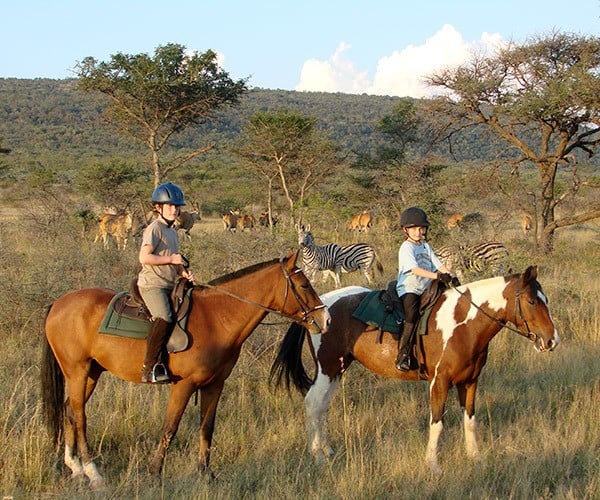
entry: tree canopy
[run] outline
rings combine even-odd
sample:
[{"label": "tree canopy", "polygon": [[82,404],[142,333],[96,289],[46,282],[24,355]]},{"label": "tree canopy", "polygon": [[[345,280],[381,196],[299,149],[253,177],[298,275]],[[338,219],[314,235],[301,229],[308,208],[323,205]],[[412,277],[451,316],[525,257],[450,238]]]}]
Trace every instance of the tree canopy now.
[{"label": "tree canopy", "polygon": [[[583,153],[589,157],[596,153],[600,139],[600,38],[553,32],[546,35],[538,35],[521,45],[510,43],[492,56],[476,54],[465,64],[457,67],[444,69],[428,76],[428,84],[446,91],[446,96],[432,101],[438,128],[444,131],[444,137],[451,140],[452,135],[468,127],[483,124],[508,145],[499,163],[510,165],[511,180],[503,186],[514,202],[538,222],[537,243],[545,251],[552,251],[554,233],[556,229],[600,217],[600,201],[592,205],[577,203],[577,196],[581,189],[600,187],[591,177],[587,178],[579,171],[577,162]],[[539,176],[533,186],[522,176],[523,168],[534,166]],[[559,216],[555,210],[563,206]]]},{"label": "tree canopy", "polygon": [[246,161],[249,169],[267,181],[267,206],[270,214],[274,181],[277,178],[289,207],[291,223],[302,218],[301,212],[307,192],[333,172],[340,163],[336,147],[327,139],[323,133],[316,130],[316,118],[280,109],[272,112],[258,112],[251,117],[239,138],[234,148],[235,153]]},{"label": "tree canopy", "polygon": [[99,92],[109,97],[110,104],[107,109],[107,116],[110,122],[118,126],[121,130],[150,149],[155,186],[161,183],[166,174],[213,147],[215,144],[207,144],[178,156],[167,165],[162,164],[160,154],[173,135],[192,125],[200,124],[213,118],[217,110],[224,106],[237,104],[241,95],[247,90],[246,79],[232,80],[227,72],[219,67],[216,53],[211,50],[201,53],[191,53],[178,43],[156,47],[153,58],[146,54],[128,55],[120,53],[111,56],[109,62],[100,62],[90,56],[76,65],[80,88],[87,92]]}]

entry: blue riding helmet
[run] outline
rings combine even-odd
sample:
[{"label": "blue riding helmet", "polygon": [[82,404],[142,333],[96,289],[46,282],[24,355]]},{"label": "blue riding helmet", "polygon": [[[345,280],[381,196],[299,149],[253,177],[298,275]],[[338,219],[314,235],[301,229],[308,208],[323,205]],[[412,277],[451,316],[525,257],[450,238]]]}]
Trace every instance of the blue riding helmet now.
[{"label": "blue riding helmet", "polygon": [[155,188],[152,194],[152,202],[162,204],[170,204],[178,206],[182,206],[186,205],[183,192],[177,185],[169,182],[160,185]]}]

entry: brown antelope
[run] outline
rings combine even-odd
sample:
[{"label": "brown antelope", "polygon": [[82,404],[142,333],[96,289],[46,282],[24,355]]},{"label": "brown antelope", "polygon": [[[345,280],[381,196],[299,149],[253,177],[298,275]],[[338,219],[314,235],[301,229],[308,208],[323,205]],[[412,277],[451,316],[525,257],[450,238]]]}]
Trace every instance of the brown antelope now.
[{"label": "brown antelope", "polygon": [[183,230],[184,234],[187,238],[191,239],[190,231],[193,226],[195,222],[200,220],[199,210],[196,209],[192,211],[181,211],[175,221],[174,226],[177,230]]},{"label": "brown antelope", "polygon": [[238,219],[240,215],[239,210],[231,210],[227,213],[222,215],[222,219],[225,231],[233,232],[237,232]]},{"label": "brown antelope", "polygon": [[446,224],[448,229],[452,229],[457,227],[460,223],[462,220],[464,216],[464,214],[460,213],[456,213],[449,217]]},{"label": "brown antelope", "polygon": [[240,227],[241,231],[244,231],[246,228],[250,231],[254,229],[256,225],[256,218],[251,214],[242,214],[240,217],[238,222]]},{"label": "brown antelope", "polygon": [[521,226],[522,232],[524,237],[528,237],[532,230],[533,226],[533,222],[532,218],[528,215],[523,215],[521,219]]},{"label": "brown antelope", "polygon": [[372,227],[373,219],[371,215],[367,210],[363,210],[362,212],[353,216],[349,225],[349,230],[352,231],[356,230],[359,232],[367,232]]},{"label": "brown antelope", "polygon": [[[268,227],[269,225],[269,216],[268,212],[261,212],[258,219],[259,225],[263,227]],[[271,217],[271,222],[274,227],[278,222],[278,218],[274,213]]]},{"label": "brown antelope", "polygon": [[114,240],[118,250],[125,250],[127,242],[132,230],[133,224],[133,215],[129,212],[124,212],[116,214],[106,213],[100,218],[98,232],[94,240],[94,243],[101,239],[105,249],[107,249],[109,237]]}]

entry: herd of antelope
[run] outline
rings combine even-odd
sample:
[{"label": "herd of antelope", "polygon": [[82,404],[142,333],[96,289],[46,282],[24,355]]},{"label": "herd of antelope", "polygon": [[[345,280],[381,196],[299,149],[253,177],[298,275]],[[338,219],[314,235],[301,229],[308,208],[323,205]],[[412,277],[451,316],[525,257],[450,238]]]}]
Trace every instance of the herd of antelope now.
[{"label": "herd of antelope", "polygon": [[[120,210],[108,207],[98,221],[98,229],[93,243],[101,241],[105,249],[108,249],[112,240],[117,250],[125,250],[128,242],[131,237],[141,235],[142,231],[153,219],[157,214],[152,211],[147,211],[143,217],[136,216],[130,209]],[[192,204],[194,209],[190,211],[182,210],[176,220],[174,226],[178,231],[181,230],[186,238],[191,239],[190,231],[196,222],[200,220],[200,212],[197,204]]]},{"label": "herd of antelope", "polygon": [[[451,246],[441,247],[435,251],[449,267],[460,276],[467,272],[481,273],[485,270],[497,272],[507,270],[508,251],[502,243],[495,241],[487,241],[474,246],[463,245],[455,249]],[[98,229],[94,242],[102,242],[104,248],[109,248],[111,240],[118,250],[125,250],[132,236],[139,236],[156,214],[150,210],[143,218],[136,217],[130,210],[119,211],[112,209],[107,211],[98,219]],[[229,233],[252,231],[261,227],[273,227],[278,223],[278,217],[272,215],[270,219],[268,212],[263,212],[257,217],[249,213],[243,213],[237,208],[221,215],[224,230]],[[447,220],[446,226],[450,231],[467,229],[482,222],[482,215],[478,212],[465,214],[461,213],[452,214]],[[182,231],[183,237],[191,239],[190,231],[201,218],[198,205],[192,203],[193,211],[182,210],[175,223],[176,229]],[[373,227],[374,219],[369,210],[363,210],[350,218],[347,228],[349,232],[366,233]],[[521,230],[524,237],[529,237],[533,230],[533,221],[530,215],[523,215],[520,221]],[[355,266],[346,266],[345,271],[359,269]],[[360,244],[367,248],[373,248],[365,244]],[[337,279],[336,286],[341,286]]]},{"label": "herd of antelope", "polygon": [[[154,211],[147,211],[143,217],[136,216],[130,209],[120,210],[113,208],[106,208],[104,213],[98,220],[98,227],[94,243],[101,242],[106,250],[113,243],[117,250],[125,250],[128,242],[132,236],[139,236],[156,215]],[[257,218],[249,213],[243,213],[239,210],[231,210],[221,216],[224,228],[226,232],[251,231],[259,227],[275,226],[278,222],[278,216],[272,214],[270,221],[268,212],[262,212]],[[174,226],[178,231],[182,231],[184,237],[191,240],[191,230],[197,222],[201,220],[200,210],[197,203],[192,203],[193,211],[182,210],[176,220]]]},{"label": "herd of antelope", "polygon": [[237,232],[238,228],[241,232],[246,230],[251,231],[259,227],[264,227],[275,226],[278,221],[278,217],[274,215],[271,216],[271,221],[269,221],[269,216],[268,212],[263,212],[259,215],[258,219],[253,215],[249,213],[242,213],[238,208],[221,215],[224,229],[225,231],[230,233]]}]

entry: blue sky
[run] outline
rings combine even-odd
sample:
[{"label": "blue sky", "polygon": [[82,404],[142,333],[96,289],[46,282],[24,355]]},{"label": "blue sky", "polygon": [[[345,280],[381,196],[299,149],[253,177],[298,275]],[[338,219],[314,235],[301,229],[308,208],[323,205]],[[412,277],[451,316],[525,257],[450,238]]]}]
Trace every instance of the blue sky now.
[{"label": "blue sky", "polygon": [[309,0],[281,1],[251,0],[190,1],[120,0],[12,0],[3,3],[0,33],[0,78],[65,78],[74,76],[73,67],[87,55],[103,61],[119,51],[127,54],[152,53],[157,46],[172,42],[200,52],[211,49],[219,53],[222,66],[235,79],[249,77],[249,86],[276,89],[421,96],[427,93],[420,80],[423,75],[440,66],[460,63],[472,50],[489,49],[511,40],[522,42],[533,35],[546,33],[554,29],[587,35],[600,35],[600,0],[373,0],[367,1]]}]

